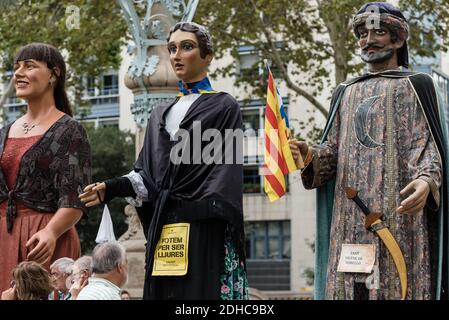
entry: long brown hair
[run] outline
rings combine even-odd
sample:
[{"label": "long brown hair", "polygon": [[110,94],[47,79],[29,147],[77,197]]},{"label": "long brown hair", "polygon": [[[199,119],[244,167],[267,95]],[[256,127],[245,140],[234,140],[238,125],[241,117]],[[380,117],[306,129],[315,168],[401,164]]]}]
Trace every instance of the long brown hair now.
[{"label": "long brown hair", "polygon": [[[53,93],[56,106],[56,108],[72,117],[73,115],[69,101],[65,90],[66,72],[66,65],[62,56],[58,49],[51,45],[43,43],[31,43],[20,48],[14,59],[14,63],[29,59],[33,59],[42,62],[46,62],[48,67],[53,73],[57,80],[55,84]],[[56,68],[60,73],[55,72]]]},{"label": "long brown hair", "polygon": [[13,269],[12,276],[15,282],[18,300],[35,300],[46,299],[48,296],[54,289],[52,285],[49,273],[38,263],[31,261],[23,261]]}]

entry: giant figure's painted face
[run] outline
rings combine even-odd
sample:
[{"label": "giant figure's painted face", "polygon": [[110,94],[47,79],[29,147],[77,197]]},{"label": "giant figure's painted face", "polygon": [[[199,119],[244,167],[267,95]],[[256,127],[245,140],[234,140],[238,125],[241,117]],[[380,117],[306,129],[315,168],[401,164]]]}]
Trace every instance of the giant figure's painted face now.
[{"label": "giant figure's painted face", "polygon": [[399,9],[390,4],[381,2],[371,2],[362,6],[354,18],[352,24],[354,33],[359,40],[362,60],[367,63],[381,63],[386,61],[394,56],[395,50],[397,53],[397,64],[401,66],[408,67],[408,50],[407,41],[409,33],[409,27],[406,19]]},{"label": "giant figure's painted face", "polygon": [[200,51],[198,40],[195,34],[193,33],[180,30],[177,30],[172,33],[168,42],[168,50],[170,54],[170,61],[173,69],[179,79],[186,83],[190,83],[202,80],[207,74],[209,64],[212,59],[212,55],[208,55],[202,59]]},{"label": "giant figure's painted face", "polygon": [[361,26],[357,29],[360,35],[359,40],[359,45],[361,49],[361,57],[364,62],[369,63],[381,63],[392,59],[396,50],[404,44],[402,43],[396,43],[392,41],[391,33],[387,28],[382,26],[378,29],[368,29],[364,26]]},{"label": "giant figure's painted face", "polygon": [[21,61],[17,61],[14,65],[14,70],[13,79],[17,97],[29,100],[41,96],[48,90],[52,90],[50,87],[50,82],[52,78],[52,72],[47,66],[47,62],[38,61],[31,59]]}]

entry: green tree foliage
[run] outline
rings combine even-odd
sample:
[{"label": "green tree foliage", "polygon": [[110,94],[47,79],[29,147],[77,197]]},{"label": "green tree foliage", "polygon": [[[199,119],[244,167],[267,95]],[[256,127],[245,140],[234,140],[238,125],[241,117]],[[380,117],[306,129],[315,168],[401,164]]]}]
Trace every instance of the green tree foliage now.
[{"label": "green tree foliage", "polygon": [[[358,73],[364,68],[358,56],[357,42],[351,27],[353,17],[359,8],[368,1],[362,0],[280,0],[276,1],[266,0],[201,0],[194,20],[207,26],[212,34],[218,59],[229,51],[234,59],[238,59],[238,47],[244,45],[254,46],[254,51],[260,53],[261,59],[253,68],[256,72],[248,76],[237,77],[236,84],[252,89],[253,95],[264,98],[266,88],[266,75],[256,76],[257,70],[264,69],[263,59],[268,59],[280,72],[281,77],[290,89],[311,102],[323,115],[327,116],[327,108],[317,101],[316,97],[320,95],[324,87],[333,87],[350,76]],[[411,57],[418,55],[425,57],[431,57],[441,50],[447,51],[449,43],[449,0],[420,0],[408,1],[400,0],[399,5],[409,19],[411,31],[410,38]],[[236,65],[232,63],[219,69],[215,74],[227,77],[236,76]],[[299,75],[298,81],[293,81],[290,77]],[[282,41],[282,47],[277,46],[278,41]],[[330,71],[334,72],[333,78]]]},{"label": "green tree foliage", "polygon": [[[92,181],[96,182],[123,175],[128,173],[133,169],[135,150],[135,139],[134,135],[127,132],[123,132],[115,127],[108,127],[95,129],[86,125],[92,152],[92,160],[93,164],[92,173]],[[104,205],[100,205],[90,209],[88,219],[83,219],[76,225],[81,239],[82,253],[88,253],[95,245],[95,240],[101,220]],[[120,236],[127,230],[127,226],[125,222],[124,208],[127,203],[124,199],[120,199],[116,198],[108,204],[114,226],[114,232],[117,239]]]},{"label": "green tree foliage", "polygon": [[17,50],[22,46],[32,42],[45,42],[53,45],[60,49],[64,56],[68,65],[68,79],[67,86],[72,88],[75,93],[75,106],[81,105],[82,77],[86,75],[97,76],[109,68],[118,68],[121,62],[120,51],[124,43],[127,28],[126,23],[121,14],[119,5],[114,1],[71,0],[66,1],[54,0],[41,0],[37,1],[25,0],[9,1],[3,0],[0,9],[0,70],[4,72],[12,70],[12,60]]}]

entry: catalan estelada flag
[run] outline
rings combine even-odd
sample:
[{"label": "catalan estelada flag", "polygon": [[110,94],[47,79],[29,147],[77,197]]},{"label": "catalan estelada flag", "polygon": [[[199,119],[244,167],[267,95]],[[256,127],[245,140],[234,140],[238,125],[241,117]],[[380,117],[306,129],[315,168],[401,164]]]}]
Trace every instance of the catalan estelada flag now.
[{"label": "catalan estelada flag", "polygon": [[264,135],[265,139],[264,166],[264,189],[271,202],[275,201],[282,197],[286,191],[285,175],[298,169],[291,153],[288,141],[289,135],[289,127],[288,118],[282,103],[282,99],[276,87],[271,71],[267,65],[268,75],[268,79],[267,98],[265,116],[265,131]]}]

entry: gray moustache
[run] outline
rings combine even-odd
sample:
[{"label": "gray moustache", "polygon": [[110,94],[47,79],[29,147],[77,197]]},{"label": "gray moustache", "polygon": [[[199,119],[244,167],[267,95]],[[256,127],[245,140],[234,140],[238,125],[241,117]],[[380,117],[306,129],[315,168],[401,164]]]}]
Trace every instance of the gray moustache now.
[{"label": "gray moustache", "polygon": [[383,45],[375,44],[372,44],[368,45],[364,45],[366,46],[362,47],[362,51],[366,52],[368,49],[373,48],[382,49],[386,46]]}]

